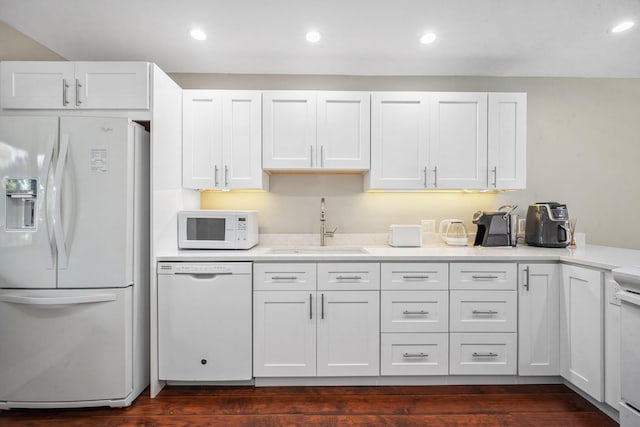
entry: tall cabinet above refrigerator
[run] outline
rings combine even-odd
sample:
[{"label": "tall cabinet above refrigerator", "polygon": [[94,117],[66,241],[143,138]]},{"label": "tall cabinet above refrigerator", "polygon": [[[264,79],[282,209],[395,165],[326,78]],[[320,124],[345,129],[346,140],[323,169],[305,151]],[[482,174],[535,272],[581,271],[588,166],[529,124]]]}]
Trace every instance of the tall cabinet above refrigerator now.
[{"label": "tall cabinet above refrigerator", "polygon": [[0,119],[0,341],[0,408],[31,407],[128,406],[149,383],[149,136],[143,127],[124,118],[4,116]]}]

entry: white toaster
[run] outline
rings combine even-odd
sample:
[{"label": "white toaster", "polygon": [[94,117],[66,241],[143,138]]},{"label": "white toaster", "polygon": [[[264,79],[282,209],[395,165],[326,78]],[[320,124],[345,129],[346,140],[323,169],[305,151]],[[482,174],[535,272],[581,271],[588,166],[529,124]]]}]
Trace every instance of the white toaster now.
[{"label": "white toaster", "polygon": [[389,229],[388,244],[395,247],[418,247],[422,246],[422,229],[421,225],[391,225]]}]

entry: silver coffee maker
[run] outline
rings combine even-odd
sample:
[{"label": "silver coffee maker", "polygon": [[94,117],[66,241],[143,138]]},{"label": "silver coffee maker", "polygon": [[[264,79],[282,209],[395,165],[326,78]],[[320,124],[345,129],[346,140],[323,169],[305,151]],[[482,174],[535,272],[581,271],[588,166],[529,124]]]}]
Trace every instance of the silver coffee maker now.
[{"label": "silver coffee maker", "polygon": [[529,206],[526,219],[525,241],[528,245],[541,247],[560,248],[567,247],[570,242],[570,231],[568,210],[566,204],[555,202],[541,202]]}]

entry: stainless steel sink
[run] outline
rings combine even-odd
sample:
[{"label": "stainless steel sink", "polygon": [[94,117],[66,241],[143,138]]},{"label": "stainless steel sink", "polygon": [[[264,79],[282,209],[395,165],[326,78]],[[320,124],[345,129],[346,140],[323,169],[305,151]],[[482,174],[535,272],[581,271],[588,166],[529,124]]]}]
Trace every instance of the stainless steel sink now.
[{"label": "stainless steel sink", "polygon": [[343,247],[319,246],[317,247],[305,247],[283,248],[277,248],[271,249],[266,252],[268,254],[278,254],[287,255],[300,254],[304,255],[311,254],[342,254],[347,255],[366,254],[370,253],[366,249],[359,247]]}]

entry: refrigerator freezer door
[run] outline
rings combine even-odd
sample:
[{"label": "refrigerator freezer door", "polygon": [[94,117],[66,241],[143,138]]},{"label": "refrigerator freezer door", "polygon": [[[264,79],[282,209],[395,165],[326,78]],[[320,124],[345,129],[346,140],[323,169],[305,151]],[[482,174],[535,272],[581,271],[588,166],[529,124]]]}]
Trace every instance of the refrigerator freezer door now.
[{"label": "refrigerator freezer door", "polygon": [[[56,154],[58,134],[58,117],[11,117],[0,117],[0,288],[54,288],[56,284],[55,264],[56,260],[51,221],[48,215],[50,210],[53,168],[52,160]],[[26,191],[28,186],[34,191]]]},{"label": "refrigerator freezer door", "polygon": [[27,406],[29,401],[37,406],[49,401],[54,407],[56,402],[111,400],[126,397],[132,390],[132,287],[116,289],[84,290],[0,290],[0,336],[2,340],[0,347],[0,407]]},{"label": "refrigerator freezer door", "polygon": [[79,288],[123,287],[133,283],[133,214],[134,192],[134,125],[129,125],[128,119],[84,117],[62,117],[60,127],[60,153],[56,165],[55,181],[61,183],[58,203],[53,216],[60,219],[61,227],[56,234],[58,249],[58,288]]}]

